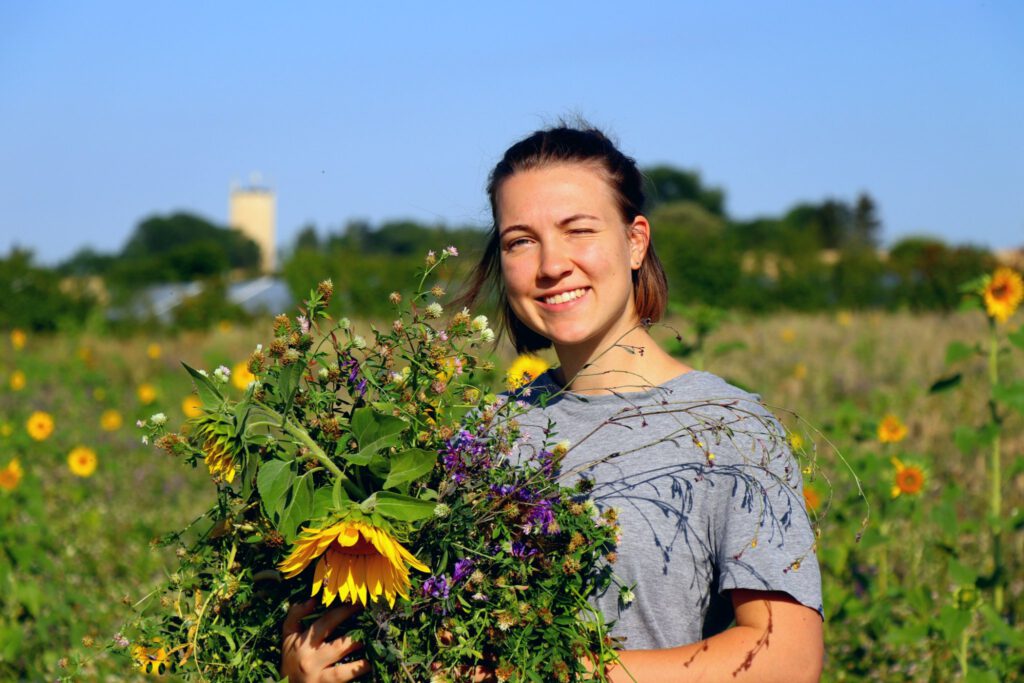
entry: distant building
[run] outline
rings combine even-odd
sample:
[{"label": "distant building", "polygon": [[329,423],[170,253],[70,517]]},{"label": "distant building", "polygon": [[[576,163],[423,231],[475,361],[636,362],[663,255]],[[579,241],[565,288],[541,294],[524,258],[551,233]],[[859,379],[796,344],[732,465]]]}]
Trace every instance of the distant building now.
[{"label": "distant building", "polygon": [[247,187],[233,187],[230,194],[229,222],[232,227],[239,230],[258,244],[261,251],[261,270],[265,273],[274,273],[276,266],[276,240],[275,196],[272,190],[254,183]]}]

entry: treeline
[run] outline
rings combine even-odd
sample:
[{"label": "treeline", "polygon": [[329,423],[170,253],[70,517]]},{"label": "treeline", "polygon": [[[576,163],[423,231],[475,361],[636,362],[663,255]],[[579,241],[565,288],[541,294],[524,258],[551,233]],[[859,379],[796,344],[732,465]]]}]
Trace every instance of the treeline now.
[{"label": "treeline", "polygon": [[[656,249],[667,271],[672,301],[754,311],[848,309],[952,310],[959,304],[959,284],[994,267],[995,259],[987,250],[969,245],[950,245],[931,237],[904,238],[885,251],[880,249],[883,229],[875,202],[869,195],[796,204],[782,216],[737,221],[727,214],[725,190],[705,185],[698,173],[665,166],[647,169],[649,203],[646,212],[653,226]],[[111,309],[131,317],[131,300],[151,284],[203,281],[203,293],[187,301],[171,320],[177,325],[200,326],[245,315],[223,297],[226,282],[258,274],[259,247],[240,233],[189,213],[150,217],[140,223],[118,254],[102,254],[85,248],[53,269],[36,265],[30,252],[16,249],[0,260],[0,289],[14,295],[0,298],[0,326],[46,329],[87,324],[109,324]],[[282,256],[280,273],[297,301],[306,295],[314,282],[330,277],[336,286],[335,314],[381,317],[389,313],[388,293],[395,290],[408,291],[427,251],[454,245],[462,253],[440,277],[450,294],[464,281],[485,244],[484,226],[427,225],[413,221],[391,221],[376,225],[354,220],[339,229],[322,231],[311,225],[303,228]]]}]

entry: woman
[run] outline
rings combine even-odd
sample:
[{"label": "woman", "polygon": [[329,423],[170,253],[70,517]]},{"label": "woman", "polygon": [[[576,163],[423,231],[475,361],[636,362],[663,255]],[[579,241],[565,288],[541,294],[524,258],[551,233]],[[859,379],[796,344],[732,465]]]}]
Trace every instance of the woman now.
[{"label": "woman", "polygon": [[[549,418],[574,447],[561,465],[566,475],[592,478],[596,503],[618,507],[622,532],[615,574],[627,585],[635,585],[635,602],[607,594],[597,601],[607,620],[616,620],[614,634],[625,638],[619,664],[610,671],[612,681],[755,680],[819,680],[823,656],[820,580],[813,554],[814,540],[799,493],[799,470],[781,441],[779,425],[752,396],[707,373],[692,370],[659,347],[646,328],[662,314],[667,294],[664,274],[651,244],[651,227],[643,214],[642,178],[634,161],[620,152],[599,130],[563,126],[537,132],[509,148],[492,173],[488,188],[494,222],[487,248],[468,291],[469,302],[495,284],[502,300],[503,324],[519,352],[554,346],[560,366],[531,384],[529,398],[546,392],[557,397],[523,418],[524,432],[536,442]],[[357,646],[345,637],[327,641],[327,634],[348,615],[349,608],[332,611],[303,631],[298,621],[314,607],[310,602],[291,611],[285,630],[283,672],[294,681],[349,681],[367,671],[365,661],[334,667],[333,663]]]}]

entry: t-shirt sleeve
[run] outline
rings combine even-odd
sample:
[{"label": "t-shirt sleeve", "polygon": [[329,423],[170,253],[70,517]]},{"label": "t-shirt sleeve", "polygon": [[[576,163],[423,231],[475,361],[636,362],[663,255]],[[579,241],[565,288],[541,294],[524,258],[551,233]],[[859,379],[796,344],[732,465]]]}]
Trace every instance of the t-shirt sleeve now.
[{"label": "t-shirt sleeve", "polygon": [[723,418],[728,425],[716,446],[720,453],[713,470],[717,497],[715,503],[715,553],[721,592],[739,588],[768,591],[783,591],[804,605],[823,613],[821,593],[821,577],[815,553],[816,537],[803,502],[801,470],[786,441],[784,429],[772,415],[759,406],[738,419]]}]

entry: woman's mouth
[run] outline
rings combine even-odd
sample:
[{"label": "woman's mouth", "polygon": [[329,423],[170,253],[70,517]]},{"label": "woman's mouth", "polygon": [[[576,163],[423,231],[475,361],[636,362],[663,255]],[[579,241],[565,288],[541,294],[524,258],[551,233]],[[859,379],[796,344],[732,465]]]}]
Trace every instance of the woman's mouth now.
[{"label": "woman's mouth", "polygon": [[587,292],[589,288],[585,287],[559,293],[554,295],[544,297],[540,297],[540,301],[549,305],[555,305],[568,303],[577,300]]}]

